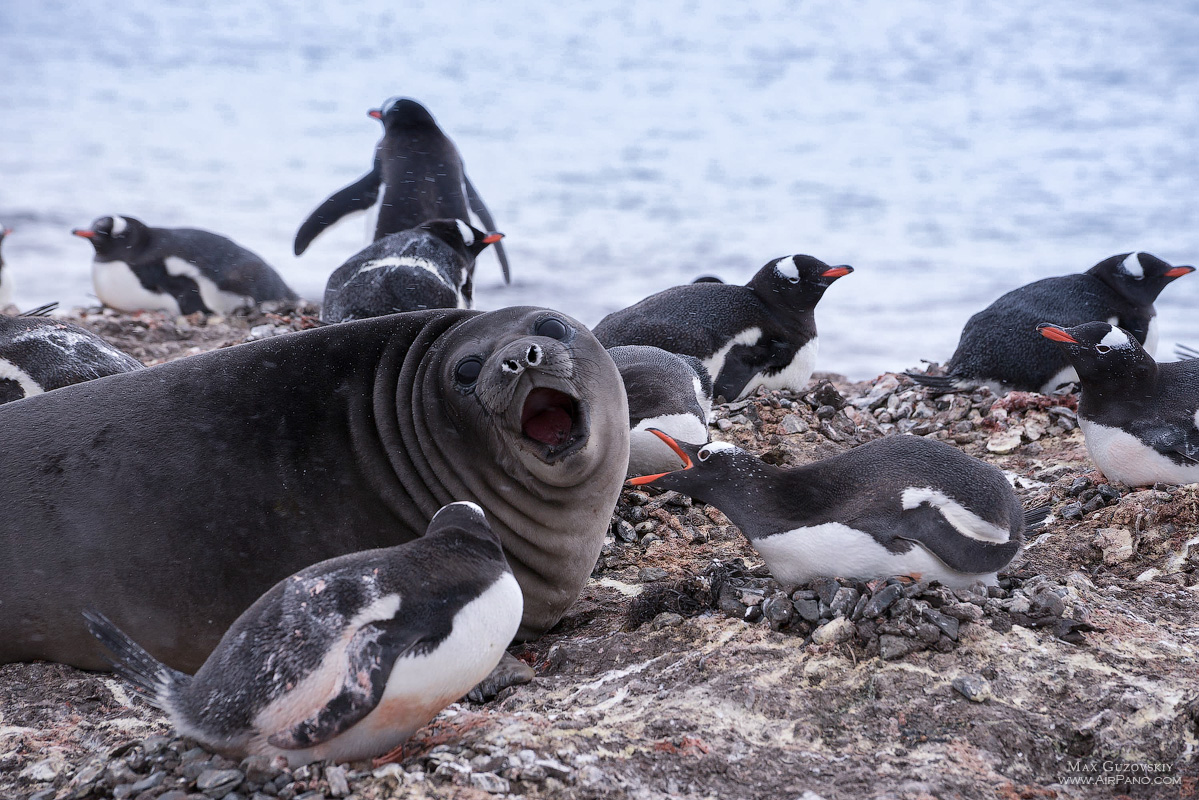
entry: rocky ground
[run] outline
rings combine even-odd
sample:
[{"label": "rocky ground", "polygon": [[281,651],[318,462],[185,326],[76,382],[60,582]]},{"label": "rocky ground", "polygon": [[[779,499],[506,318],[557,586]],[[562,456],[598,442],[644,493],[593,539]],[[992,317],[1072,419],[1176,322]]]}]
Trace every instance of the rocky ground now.
[{"label": "rocky ground", "polygon": [[[717,408],[713,437],[748,447],[776,464],[806,463],[883,435],[906,433],[946,440],[1006,471],[1028,509],[1048,504],[1052,513],[994,587],[957,590],[894,579],[868,583],[830,580],[781,588],[723,513],[672,493],[625,491],[589,587],[551,634],[513,651],[538,671],[536,680],[483,705],[454,704],[393,756],[371,762],[286,769],[258,757],[239,762],[213,755],[173,735],[168,724],[118,680],[49,663],[0,666],[0,797],[133,799],[456,798],[904,798],[1199,797],[1199,485],[1128,490],[1092,471],[1076,421],[1076,397],[1027,394],[932,396],[900,376],[853,384],[829,375],[801,395],[766,394]],[[306,307],[220,320],[86,311],[71,316],[149,364],[317,324]]]}]

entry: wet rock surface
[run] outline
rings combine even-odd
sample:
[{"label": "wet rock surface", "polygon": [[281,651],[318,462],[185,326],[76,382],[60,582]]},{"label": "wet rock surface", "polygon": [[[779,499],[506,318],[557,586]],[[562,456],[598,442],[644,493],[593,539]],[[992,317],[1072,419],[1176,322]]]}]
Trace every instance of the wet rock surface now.
[{"label": "wet rock surface", "polygon": [[[907,433],[945,440],[1004,469],[1027,508],[1048,504],[1053,512],[995,586],[955,589],[896,577],[869,582],[825,578],[803,586],[780,586],[724,513],[672,492],[623,491],[592,580],[557,628],[539,640],[512,648],[539,676],[530,685],[506,690],[491,704],[454,704],[392,756],[371,762],[291,768],[265,757],[228,760],[175,735],[159,713],[134,698],[132,687],[112,677],[50,664],[0,665],[0,796],[261,800],[265,798],[516,797],[621,798],[1094,797],[1119,792],[1134,797],[1183,797],[1199,783],[1199,486],[1130,489],[1108,483],[1088,462],[1076,418],[1076,395],[931,394],[898,375],[854,385],[828,375],[801,394],[766,393],[717,408],[712,433],[782,465],[807,463],[881,436]],[[173,321],[90,313],[83,324],[116,325],[136,356],[155,361],[251,339],[262,324],[294,330],[314,324],[306,312],[207,323],[212,339],[171,338]],[[1073,764],[1106,762],[1163,764],[1181,783],[1100,788],[1066,785]]]}]

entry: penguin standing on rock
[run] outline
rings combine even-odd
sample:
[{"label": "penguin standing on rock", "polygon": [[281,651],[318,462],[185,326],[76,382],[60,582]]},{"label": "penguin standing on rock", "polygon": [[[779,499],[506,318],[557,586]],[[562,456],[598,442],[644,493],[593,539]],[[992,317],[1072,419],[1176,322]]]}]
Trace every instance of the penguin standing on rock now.
[{"label": "penguin standing on rock", "polygon": [[744,397],[761,385],[769,389],[802,390],[809,380],[815,364],[818,343],[813,309],[833,281],[854,271],[851,266],[830,266],[809,255],[794,255],[767,262],[745,286],[705,282],[673,287],[602,319],[593,332],[606,348],[624,345],[649,345],[700,359],[713,379],[713,395],[729,401]]},{"label": "penguin standing on rock", "polygon": [[227,238],[204,230],[153,228],[132,217],[113,216],[97,218],[88,229],[73,229],[72,234],[89,240],[94,248],[93,283],[97,296],[104,305],[123,311],[164,310],[176,314],[228,314],[237,309],[269,301],[296,301],[298,297],[274,270],[258,256]]},{"label": "penguin standing on rock", "polygon": [[481,231],[458,219],[439,219],[425,222],[412,229],[388,235],[368,246],[340,266],[327,281],[321,315],[323,322],[338,322],[430,308],[473,308],[473,275],[476,257],[489,245],[496,243],[503,237],[502,233]]},{"label": "penguin standing on rock", "polygon": [[[377,215],[373,228],[373,239],[378,240],[387,235],[412,228],[427,220],[442,218],[456,218],[468,221],[472,210],[487,230],[494,230],[496,226],[486,206],[465,173],[463,162],[457,148],[439,127],[427,109],[415,100],[394,96],[379,109],[371,110],[368,115],[383,122],[384,136],[377,144],[371,171],[355,182],[334,193],[309,215],[296,234],[293,251],[300,256],[318,234],[350,214],[370,211]],[[497,244],[496,251],[506,282],[510,282],[508,263],[502,246]]]},{"label": "penguin standing on rock", "polygon": [[496,666],[519,627],[524,597],[480,506],[462,501],[445,506],[433,517],[424,536],[400,546],[354,553],[315,564],[277,583],[236,620],[194,677],[163,666],[98,612],[84,612],[90,630],[114,655],[115,670],[147,693],[147,700],[165,711],[178,731],[216,751],[237,758],[252,754],[285,757],[292,767],[318,760],[353,761],[386,753],[404,741],[450,703],[464,695]]},{"label": "penguin standing on rock", "polygon": [[706,369],[698,359],[690,356],[679,356],[656,347],[632,345],[609,348],[608,352],[619,370],[627,393],[630,419],[630,454],[627,475],[632,476],[678,469],[682,464],[677,455],[657,436],[649,432],[651,428],[660,430],[676,440],[701,445],[710,440],[708,424],[712,402],[712,383]]},{"label": "penguin standing on rock", "polygon": [[1157,363],[1130,332],[1104,322],[1094,322],[1067,328],[1047,323],[1039,327],[1042,337],[1057,344],[1078,373],[1082,387],[1077,417],[1092,459],[1107,479],[1131,486],[1148,486],[1157,482],[1183,484],[1199,482],[1199,360]]},{"label": "penguin standing on rock", "polygon": [[[0,309],[5,308],[13,303],[13,285],[9,272],[4,269],[4,263],[2,253],[0,251]],[[11,229],[7,228],[0,224],[0,246],[6,237],[12,233]]]},{"label": "penguin standing on rock", "polygon": [[1001,393],[1010,390],[1050,393],[1079,378],[1063,354],[1035,332],[1039,323],[1047,321],[1067,327],[1093,321],[1105,321],[1129,331],[1151,354],[1155,352],[1158,337],[1153,303],[1168,283],[1195,270],[1193,266],[1174,266],[1146,252],[1118,254],[1101,261],[1085,273],[1042,279],[1009,292],[966,322],[957,349],[948,363],[945,377],[905,373],[918,383],[945,393],[970,388],[984,382]]},{"label": "penguin standing on rock", "polygon": [[659,433],[685,463],[683,470],[633,479],[629,483],[675,490],[717,507],[740,529],[763,558],[774,577],[784,584],[801,584],[818,577],[870,579],[908,574],[921,580],[936,580],[950,587],[969,585],[978,580],[994,584],[997,571],[1012,561],[1023,539],[1026,518],[1020,503],[1000,470],[943,443],[914,436],[887,436],[828,459],[791,469],[774,466],[729,443],[713,442],[702,447],[676,442]]},{"label": "penguin standing on rock", "polygon": [[82,328],[47,316],[56,304],[50,304],[17,316],[0,315],[0,403],[5,403],[100,377],[142,369],[141,363],[98,336]]}]

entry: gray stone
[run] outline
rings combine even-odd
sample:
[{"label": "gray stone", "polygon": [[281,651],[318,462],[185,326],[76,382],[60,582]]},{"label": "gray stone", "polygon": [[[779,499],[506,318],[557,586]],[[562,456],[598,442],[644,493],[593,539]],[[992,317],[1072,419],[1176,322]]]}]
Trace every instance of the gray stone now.
[{"label": "gray stone", "polygon": [[1083,516],[1082,504],[1076,502],[1063,506],[1060,513],[1062,518],[1068,520],[1080,520]]},{"label": "gray stone", "polygon": [[196,788],[208,796],[216,798],[222,797],[238,787],[244,779],[244,773],[237,769],[208,769],[198,775],[196,779]]},{"label": "gray stone", "polygon": [[470,776],[470,783],[475,788],[491,794],[501,794],[510,792],[510,785],[508,780],[493,773],[487,772],[482,773],[472,773]]},{"label": "gray stone", "polygon": [[768,598],[763,604],[763,614],[774,627],[783,627],[791,623],[795,616],[795,606],[786,595],[779,594]]},{"label": "gray stone", "polygon": [[680,625],[683,621],[683,617],[677,613],[671,612],[660,612],[653,620],[651,624],[652,629],[656,631],[666,628]]},{"label": "gray stone", "polygon": [[720,431],[725,432],[729,431],[733,427],[733,423],[730,420],[723,418],[716,420],[716,426]]},{"label": "gray stone", "polygon": [[615,537],[620,541],[628,543],[634,542],[638,539],[635,529],[630,523],[623,519],[617,518],[612,525],[612,530]]},{"label": "gray stone", "polygon": [[983,610],[978,606],[972,603],[956,603],[942,607],[941,612],[948,616],[952,617],[965,622],[978,622],[983,618],[984,614]]},{"label": "gray stone", "polygon": [[814,623],[820,621],[819,605],[818,601],[814,599],[800,599],[793,601],[793,605],[796,611],[803,620]]},{"label": "gray stone", "polygon": [[785,434],[790,435],[806,433],[811,429],[808,423],[797,414],[792,413],[785,416],[779,424],[780,430]]},{"label": "gray stone", "polygon": [[535,761],[534,765],[542,768],[545,772],[547,776],[562,779],[567,778],[572,772],[571,768],[564,764],[554,759],[545,758]]},{"label": "gray stone", "polygon": [[668,577],[668,573],[665,569],[658,567],[644,567],[639,570],[638,575],[638,581],[643,582],[652,582],[662,580]]},{"label": "gray stone", "polygon": [[959,630],[959,623],[958,619],[941,613],[929,608],[924,608],[921,613],[922,617],[929,622],[934,625],[943,633],[953,640],[957,641]]},{"label": "gray stone", "polygon": [[888,634],[884,634],[879,636],[880,656],[885,660],[893,660],[925,648],[925,643],[905,637]]},{"label": "gray stone", "polygon": [[167,779],[167,773],[164,771],[156,771],[132,784],[131,788],[134,794],[137,794],[159,786]]},{"label": "gray stone", "polygon": [[845,617],[850,616],[857,603],[858,597],[858,593],[855,589],[847,587],[841,587],[836,592],[832,600],[829,604],[831,613],[836,617]]},{"label": "gray stone", "polygon": [[853,637],[856,631],[854,624],[848,619],[844,617],[837,617],[819,628],[812,635],[812,641],[817,644],[838,643],[847,641]]},{"label": "gray stone", "polygon": [[993,695],[990,684],[982,675],[974,674],[968,674],[953,679],[951,683],[953,689],[971,701],[980,703],[992,698]]},{"label": "gray stone", "polygon": [[903,594],[903,587],[899,584],[889,584],[873,595],[867,603],[862,612],[863,617],[870,618],[877,618],[887,611]]},{"label": "gray stone", "polygon": [[62,753],[54,753],[46,758],[25,767],[19,774],[20,779],[32,782],[51,782],[67,769],[69,765]]}]

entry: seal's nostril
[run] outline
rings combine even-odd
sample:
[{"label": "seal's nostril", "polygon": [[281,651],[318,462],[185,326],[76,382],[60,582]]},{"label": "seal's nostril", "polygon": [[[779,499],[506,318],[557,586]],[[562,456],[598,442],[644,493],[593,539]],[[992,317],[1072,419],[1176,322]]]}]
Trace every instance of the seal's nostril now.
[{"label": "seal's nostril", "polygon": [[506,370],[513,372],[517,371],[521,368],[517,361],[513,359],[508,359],[510,360],[505,361],[503,365]]},{"label": "seal's nostril", "polygon": [[540,347],[536,345],[529,346],[529,349],[526,358],[529,365],[534,365],[538,364],[541,358],[541,351]]}]

